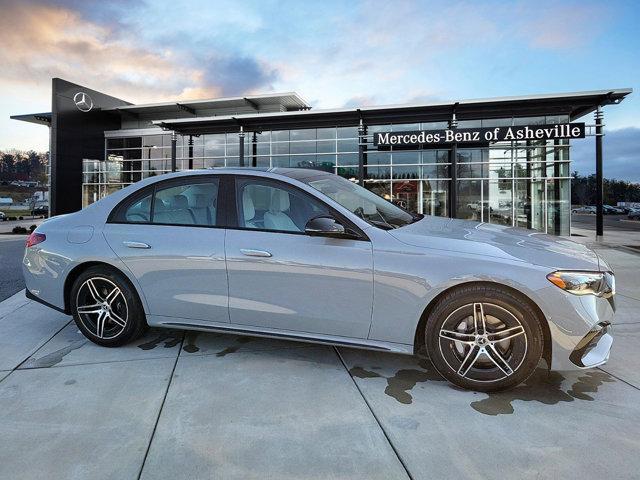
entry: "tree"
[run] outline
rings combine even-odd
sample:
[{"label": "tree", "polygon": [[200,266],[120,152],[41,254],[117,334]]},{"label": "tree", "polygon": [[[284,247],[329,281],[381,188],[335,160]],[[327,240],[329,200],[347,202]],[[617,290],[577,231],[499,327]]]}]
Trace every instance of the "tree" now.
[{"label": "tree", "polygon": [[49,152],[38,152],[31,150],[27,151],[11,150],[9,151],[0,151],[0,180],[7,181],[16,179],[38,181],[42,183],[46,183],[48,170]]},{"label": "tree", "polygon": [[[615,205],[619,202],[640,202],[640,184],[632,183],[627,181],[612,179],[603,179],[603,204]],[[577,172],[573,172],[571,183],[572,187],[571,194],[571,203],[578,205],[595,205],[596,201],[596,192],[597,186],[595,173],[588,176],[582,176]]]},{"label": "tree", "polygon": [[0,155],[0,180],[9,179],[15,172],[15,158],[13,154],[9,152],[2,152]]}]

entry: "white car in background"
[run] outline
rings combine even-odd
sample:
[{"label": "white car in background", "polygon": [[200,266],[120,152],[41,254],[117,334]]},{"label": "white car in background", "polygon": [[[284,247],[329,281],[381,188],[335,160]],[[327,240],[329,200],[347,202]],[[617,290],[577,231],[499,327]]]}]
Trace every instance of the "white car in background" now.
[{"label": "white car in background", "polygon": [[571,213],[576,214],[596,214],[596,207],[594,206],[584,206],[580,207],[572,208]]},{"label": "white car in background", "polygon": [[631,220],[640,220],[640,209],[636,208],[631,208],[627,216],[628,219]]}]

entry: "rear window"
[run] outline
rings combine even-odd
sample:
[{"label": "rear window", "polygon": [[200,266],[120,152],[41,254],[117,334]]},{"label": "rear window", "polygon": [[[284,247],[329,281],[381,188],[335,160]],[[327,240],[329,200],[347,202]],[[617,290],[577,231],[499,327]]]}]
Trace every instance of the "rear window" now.
[{"label": "rear window", "polygon": [[119,223],[139,223],[165,225],[202,226],[216,226],[218,209],[217,205],[219,185],[219,178],[207,178],[181,182],[164,182],[148,188],[145,192],[137,192],[131,199],[124,202],[118,207],[116,212],[110,220]]},{"label": "rear window", "polygon": [[126,222],[137,223],[148,223],[151,218],[151,202],[152,196],[150,194],[137,201],[136,201],[127,208],[126,209],[124,215],[124,219]]}]

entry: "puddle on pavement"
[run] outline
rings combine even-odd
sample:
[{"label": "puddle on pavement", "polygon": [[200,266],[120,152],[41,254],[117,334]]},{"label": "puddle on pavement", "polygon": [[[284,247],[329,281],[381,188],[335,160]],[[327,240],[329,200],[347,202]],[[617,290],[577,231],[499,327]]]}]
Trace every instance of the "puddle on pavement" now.
[{"label": "puddle on pavement", "polygon": [[175,331],[169,330],[167,331],[163,331],[157,334],[156,337],[146,342],[139,344],[138,347],[143,350],[151,350],[157,347],[164,342],[164,348],[171,348],[179,344],[182,340],[182,333]]},{"label": "puddle on pavement", "polygon": [[588,401],[593,401],[594,397],[588,395],[597,393],[599,387],[606,383],[611,383],[616,381],[616,379],[604,371],[598,370],[585,371],[584,374],[578,378],[578,381],[573,384],[570,390],[568,390],[569,395],[577,399]]},{"label": "puddle on pavement", "polygon": [[200,333],[195,331],[188,331],[185,335],[185,344],[182,349],[188,353],[196,353],[201,349],[197,346],[196,341]]},{"label": "puddle on pavement", "polygon": [[605,372],[597,370],[584,372],[566,391],[561,387],[565,377],[557,372],[550,372],[545,368],[538,368],[530,378],[523,384],[511,390],[504,392],[488,393],[488,398],[470,403],[470,407],[482,414],[494,416],[514,413],[513,401],[517,400],[524,401],[533,401],[548,405],[555,405],[562,402],[572,402],[576,399],[590,401],[595,399],[588,394],[597,393],[599,387],[605,383],[616,382],[614,378]]},{"label": "puddle on pavement", "polygon": [[215,353],[217,357],[223,357],[229,354],[234,353],[240,349],[244,343],[245,344],[254,340],[252,337],[240,336],[235,340],[237,344],[227,347],[219,352]]},{"label": "puddle on pavement", "polygon": [[349,370],[351,375],[362,379],[371,378],[384,378],[388,381],[385,390],[385,394],[389,395],[402,404],[412,404],[413,398],[409,392],[415,387],[417,383],[429,381],[444,381],[444,379],[434,370],[428,368],[426,364],[429,363],[421,360],[420,365],[425,370],[411,369],[400,369],[391,377],[387,377],[377,372],[366,370],[361,367],[354,367]]},{"label": "puddle on pavement", "polygon": [[80,348],[88,342],[88,340],[77,340],[67,346],[50,353],[39,358],[29,358],[21,368],[48,368],[61,362],[66,355],[75,350]]},{"label": "puddle on pavement", "polygon": [[[616,382],[615,378],[602,370],[594,370],[582,372],[575,382],[563,389],[563,382],[567,379],[558,372],[549,372],[546,367],[538,367],[530,378],[524,383],[514,389],[505,392],[487,393],[487,398],[469,403],[472,408],[481,414],[493,416],[510,414],[514,413],[513,402],[517,400],[538,402],[547,405],[554,405],[564,402],[572,402],[576,400],[593,401],[598,389],[606,383]],[[430,381],[445,381],[430,364],[427,360],[422,359],[418,362],[421,369],[400,369],[394,375],[389,377],[375,371],[356,366],[352,367],[349,371],[352,376],[362,379],[381,378],[386,379],[387,383],[384,393],[393,398],[399,403],[407,405],[413,403],[413,397],[410,392],[418,383]],[[468,391],[451,385],[452,388],[464,392]]]}]

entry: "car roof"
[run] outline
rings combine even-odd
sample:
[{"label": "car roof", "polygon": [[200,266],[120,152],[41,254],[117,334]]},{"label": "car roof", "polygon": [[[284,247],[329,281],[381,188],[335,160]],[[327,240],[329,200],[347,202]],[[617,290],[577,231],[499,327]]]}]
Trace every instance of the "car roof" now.
[{"label": "car roof", "polygon": [[163,180],[176,177],[188,176],[192,175],[223,174],[246,175],[252,173],[267,174],[266,176],[282,176],[298,180],[323,175],[332,175],[334,174],[321,170],[317,170],[305,168],[269,167],[216,167],[208,169],[200,169],[186,170],[168,173],[154,177],[153,178],[157,180]]}]

